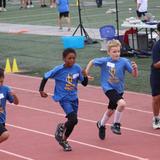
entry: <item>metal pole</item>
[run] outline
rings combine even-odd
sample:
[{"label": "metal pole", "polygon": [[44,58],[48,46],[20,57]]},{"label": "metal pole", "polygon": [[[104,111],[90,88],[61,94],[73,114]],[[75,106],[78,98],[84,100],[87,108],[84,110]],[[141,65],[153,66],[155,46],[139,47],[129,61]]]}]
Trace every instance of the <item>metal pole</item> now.
[{"label": "metal pole", "polygon": [[83,36],[82,28],[82,24],[81,11],[80,4],[80,0],[78,0],[78,8],[79,20],[80,25],[79,23],[80,27],[81,36]]},{"label": "metal pole", "polygon": [[79,25],[78,26],[72,35],[73,36],[74,36],[79,28],[80,28],[81,35],[82,37],[84,33],[85,39],[86,37],[85,42],[87,44],[91,44],[96,43],[98,42],[94,40],[94,41],[91,39],[83,26],[82,21],[81,13],[80,0],[78,0],[78,7],[79,21]]},{"label": "metal pole", "polygon": [[118,8],[118,4],[117,0],[115,0],[116,12],[116,20],[117,30],[117,34],[119,40],[119,20],[118,11],[119,13]]}]

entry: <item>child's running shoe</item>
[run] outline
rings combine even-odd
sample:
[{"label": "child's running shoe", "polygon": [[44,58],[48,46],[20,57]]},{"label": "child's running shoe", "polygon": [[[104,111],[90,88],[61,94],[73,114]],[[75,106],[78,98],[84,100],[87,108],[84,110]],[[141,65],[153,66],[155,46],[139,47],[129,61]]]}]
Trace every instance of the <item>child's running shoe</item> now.
[{"label": "child's running shoe", "polygon": [[155,117],[157,118],[153,117],[152,125],[153,129],[159,129],[160,127],[160,118]]},{"label": "child's running shoe", "polygon": [[112,132],[118,135],[121,135],[121,129],[120,128],[121,124],[119,123],[114,123],[111,127]]},{"label": "child's running shoe", "polygon": [[61,142],[63,138],[64,128],[64,123],[59,123],[57,126],[57,128],[55,134],[55,139],[60,143]]},{"label": "child's running shoe", "polygon": [[64,151],[72,151],[72,149],[68,142],[68,141],[63,140],[60,142],[58,143],[63,147]]},{"label": "child's running shoe", "polygon": [[105,126],[101,126],[100,121],[98,121],[97,124],[97,126],[99,130],[99,138],[102,140],[106,139],[105,138],[105,128],[106,130]]}]

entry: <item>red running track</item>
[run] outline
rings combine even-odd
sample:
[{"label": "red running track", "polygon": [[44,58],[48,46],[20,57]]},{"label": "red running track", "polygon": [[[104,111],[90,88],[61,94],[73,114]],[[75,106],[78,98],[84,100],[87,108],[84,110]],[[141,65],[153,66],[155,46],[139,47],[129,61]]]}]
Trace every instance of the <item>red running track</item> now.
[{"label": "red running track", "polygon": [[17,106],[11,104],[7,104],[7,128],[10,133],[10,138],[5,142],[0,145],[0,160],[61,160],[112,160],[160,160],[160,154],[159,150],[160,140],[160,130],[153,130],[151,126],[152,115],[151,106],[151,96],[148,95],[130,92],[126,92],[124,96],[127,103],[127,107],[123,115],[122,124],[122,134],[121,136],[113,134],[110,130],[111,119],[107,125],[107,138],[103,141],[98,138],[98,131],[96,127],[96,122],[100,119],[107,107],[107,100],[100,87],[89,86],[85,88],[83,86],[79,86],[79,97],[80,101],[79,110],[79,122],[69,140],[73,150],[72,152],[64,152],[55,140],[53,132],[54,133],[57,123],[62,122],[65,120],[64,114],[57,102],[53,102],[51,98],[54,83],[50,80],[45,87],[50,96],[46,100],[40,97],[38,90],[41,78],[12,74],[6,75],[5,83],[10,86],[17,94],[20,100],[20,104]]}]

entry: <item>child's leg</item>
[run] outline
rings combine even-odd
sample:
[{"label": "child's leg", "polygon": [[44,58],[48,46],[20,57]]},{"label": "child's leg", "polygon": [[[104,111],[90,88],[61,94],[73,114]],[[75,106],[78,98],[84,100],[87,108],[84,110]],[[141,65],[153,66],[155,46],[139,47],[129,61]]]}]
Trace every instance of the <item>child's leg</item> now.
[{"label": "child's leg", "polygon": [[67,17],[65,17],[67,23],[68,31],[72,30],[71,29],[71,23],[70,19],[70,15],[69,12]]},{"label": "child's leg", "polygon": [[68,119],[66,123],[65,124],[65,130],[66,128],[63,139],[66,140],[67,140],[67,139],[71,134],[76,124],[78,123],[77,114],[73,112],[72,112],[68,114],[67,117]]},{"label": "child's leg", "polygon": [[61,106],[65,112],[67,116],[66,115],[67,121],[63,124],[59,124],[56,131],[55,136],[56,139],[59,143],[64,149],[66,151],[71,151],[72,149],[70,145],[68,144],[67,140],[68,138],[71,134],[75,126],[78,122],[77,116],[78,106],[78,98],[77,100],[71,101],[61,101],[60,104]]},{"label": "child's leg", "polygon": [[1,143],[9,138],[9,134],[8,131],[6,131],[2,133],[0,137],[0,143]]},{"label": "child's leg", "polygon": [[112,127],[111,128],[113,132],[117,134],[121,134],[120,129],[120,123],[122,112],[123,111],[126,104],[122,97],[123,93],[121,93],[121,94],[116,91],[117,90],[111,89],[113,90],[110,90],[105,93],[109,100],[109,102],[108,109],[115,110],[114,121],[114,123]]},{"label": "child's leg", "polygon": [[114,118],[114,122],[112,126],[111,127],[112,132],[119,135],[121,134],[121,128],[120,130],[121,122],[120,124],[121,121],[122,113],[126,105],[126,102],[122,99],[121,99],[116,103],[118,104],[117,108],[115,112]]},{"label": "child's leg", "polygon": [[117,104],[118,104],[117,108],[115,112],[114,119],[114,123],[120,123],[121,121],[122,113],[126,105],[126,102],[122,99],[120,99]]},{"label": "child's leg", "polygon": [[6,128],[5,129],[5,124],[1,124],[0,122],[0,143],[1,143],[6,140],[8,139],[9,135],[9,134]]},{"label": "child's leg", "polygon": [[114,110],[110,109],[108,109],[104,114],[100,122],[101,124],[101,126],[105,126],[106,122],[107,122],[114,112]]},{"label": "child's leg", "polygon": [[58,23],[59,29],[62,29],[62,13],[59,13],[58,19]]},{"label": "child's leg", "polygon": [[106,122],[107,122],[114,112],[114,110],[110,109],[108,109],[104,114],[101,120],[97,122],[97,126],[99,130],[99,138],[102,140],[104,140],[106,135],[105,130],[106,129],[105,126]]},{"label": "child's leg", "polygon": [[63,147],[64,151],[71,151],[72,149],[68,142],[67,141],[68,138],[71,134],[75,126],[78,122],[77,115],[75,112],[72,112],[68,114],[67,117],[68,118],[67,122],[65,122],[62,135],[62,139],[60,141],[59,139],[59,144]]}]

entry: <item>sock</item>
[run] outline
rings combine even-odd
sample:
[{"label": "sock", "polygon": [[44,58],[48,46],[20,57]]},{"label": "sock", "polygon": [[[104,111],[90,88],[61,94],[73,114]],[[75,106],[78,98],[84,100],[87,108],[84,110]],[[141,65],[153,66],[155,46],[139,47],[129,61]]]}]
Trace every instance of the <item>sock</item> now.
[{"label": "sock", "polygon": [[101,126],[105,126],[106,122],[110,119],[109,118],[107,114],[107,111],[106,111],[103,116],[100,122],[101,122]]},{"label": "sock", "polygon": [[119,112],[117,109],[115,112],[114,119],[114,123],[120,123],[122,114],[122,112]]},{"label": "sock", "polygon": [[159,116],[154,116],[153,118],[154,120],[159,119]]}]

